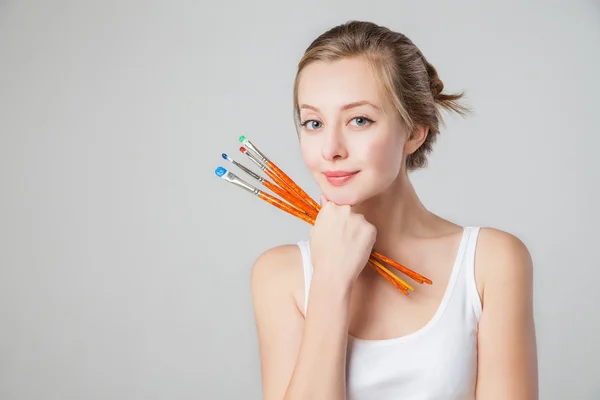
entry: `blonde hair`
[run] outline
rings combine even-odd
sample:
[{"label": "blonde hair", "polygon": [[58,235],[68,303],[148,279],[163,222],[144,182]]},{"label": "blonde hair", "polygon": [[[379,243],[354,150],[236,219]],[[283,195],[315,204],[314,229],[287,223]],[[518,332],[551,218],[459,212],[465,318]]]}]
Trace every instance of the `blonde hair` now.
[{"label": "blonde hair", "polygon": [[427,166],[427,156],[431,151],[443,121],[441,114],[441,108],[465,116],[470,110],[459,102],[465,93],[452,94],[443,93],[444,85],[433,65],[429,63],[412,41],[404,35],[373,23],[361,21],[349,21],[324,32],[309,45],[299,63],[294,84],[293,98],[294,116],[297,131],[300,129],[300,112],[298,102],[298,86],[300,74],[305,67],[315,61],[335,61],[343,58],[361,56],[369,62],[373,68],[376,80],[392,103],[401,120],[407,128],[411,135],[417,125],[428,127],[428,135],[423,144],[413,153],[407,156],[406,165],[408,171]]}]

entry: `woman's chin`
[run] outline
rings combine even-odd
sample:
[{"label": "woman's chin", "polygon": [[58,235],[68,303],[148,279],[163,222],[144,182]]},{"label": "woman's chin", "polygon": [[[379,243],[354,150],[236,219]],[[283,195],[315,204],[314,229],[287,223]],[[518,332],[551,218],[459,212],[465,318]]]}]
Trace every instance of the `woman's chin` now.
[{"label": "woman's chin", "polygon": [[334,191],[330,191],[330,193],[324,193],[328,200],[338,205],[348,205],[352,207],[359,205],[362,201],[359,196],[355,193],[351,194],[337,193]]}]

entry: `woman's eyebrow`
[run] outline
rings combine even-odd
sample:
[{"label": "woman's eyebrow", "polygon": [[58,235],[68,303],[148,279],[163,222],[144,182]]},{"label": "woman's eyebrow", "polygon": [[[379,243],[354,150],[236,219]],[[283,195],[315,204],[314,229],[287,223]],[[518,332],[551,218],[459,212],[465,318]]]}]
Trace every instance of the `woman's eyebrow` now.
[{"label": "woman's eyebrow", "polygon": [[[340,110],[346,110],[364,105],[367,105],[381,112],[381,108],[366,100],[360,100],[362,101],[358,101],[347,104],[340,107]],[[309,109],[313,110],[317,112],[321,111],[316,107],[306,104],[301,104],[299,109]]]}]

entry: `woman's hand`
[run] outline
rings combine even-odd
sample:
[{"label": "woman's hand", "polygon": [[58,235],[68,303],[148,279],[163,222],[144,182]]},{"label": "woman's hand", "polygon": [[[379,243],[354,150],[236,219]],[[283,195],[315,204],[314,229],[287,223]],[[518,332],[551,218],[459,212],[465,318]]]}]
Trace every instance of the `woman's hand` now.
[{"label": "woman's hand", "polygon": [[328,200],[321,194],[321,203],[322,207],[310,232],[309,240],[311,251],[311,257],[314,268],[314,274],[325,279],[331,279],[351,285],[366,265],[376,238],[376,228],[365,219],[363,215],[352,213],[350,205],[338,205]]}]

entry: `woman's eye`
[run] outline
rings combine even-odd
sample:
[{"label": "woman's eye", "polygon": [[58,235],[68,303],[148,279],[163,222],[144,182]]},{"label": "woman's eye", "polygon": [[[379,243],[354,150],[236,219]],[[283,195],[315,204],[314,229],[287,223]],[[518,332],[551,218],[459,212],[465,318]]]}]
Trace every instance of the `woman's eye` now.
[{"label": "woman's eye", "polygon": [[312,130],[319,129],[321,125],[322,124],[318,121],[314,120],[308,120],[304,122],[303,121],[302,126],[305,126],[308,130]]},{"label": "woman's eye", "polygon": [[356,121],[356,126],[361,127],[373,122],[373,121],[366,117],[356,117],[351,120],[352,121]]}]

